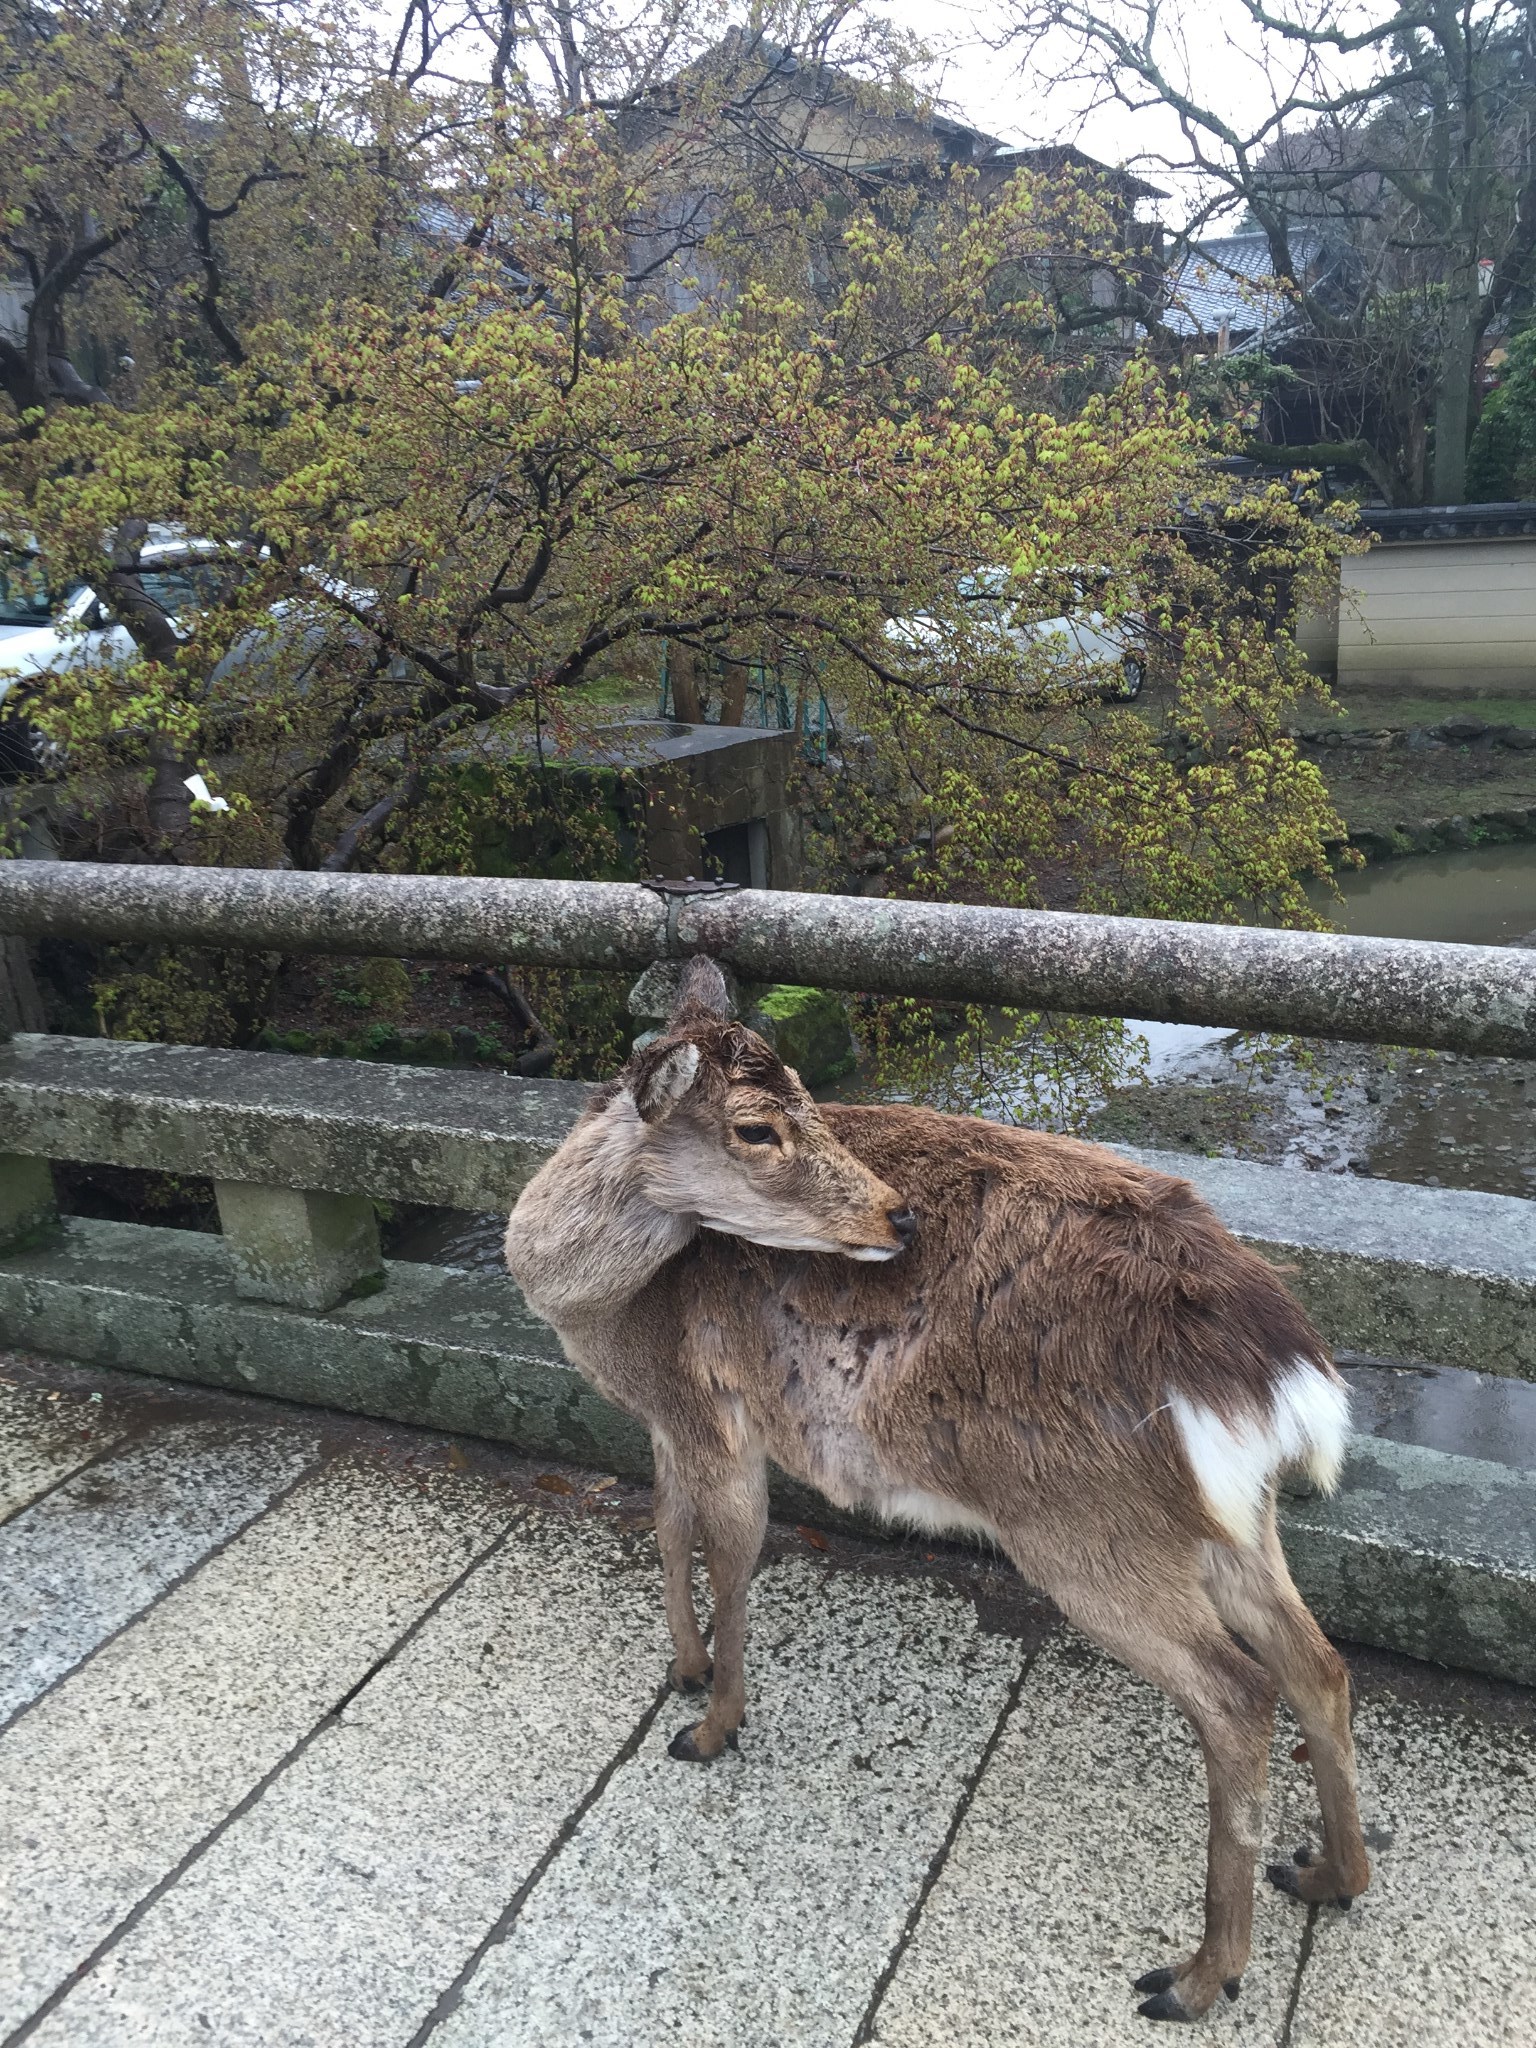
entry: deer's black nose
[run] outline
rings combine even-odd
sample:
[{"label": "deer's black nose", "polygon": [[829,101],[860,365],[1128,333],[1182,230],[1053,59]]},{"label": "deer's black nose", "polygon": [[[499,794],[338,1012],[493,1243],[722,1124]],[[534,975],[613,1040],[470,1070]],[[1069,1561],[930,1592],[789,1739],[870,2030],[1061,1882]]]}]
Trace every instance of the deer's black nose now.
[{"label": "deer's black nose", "polygon": [[913,1210],[908,1207],[887,1211],[887,1221],[904,1246],[910,1244],[917,1231],[918,1219]]}]

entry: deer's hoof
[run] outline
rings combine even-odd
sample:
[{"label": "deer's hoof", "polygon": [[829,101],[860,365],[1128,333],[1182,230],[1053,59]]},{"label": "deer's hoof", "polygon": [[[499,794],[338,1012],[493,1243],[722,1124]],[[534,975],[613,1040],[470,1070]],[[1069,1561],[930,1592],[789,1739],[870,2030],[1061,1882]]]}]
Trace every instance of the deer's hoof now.
[{"label": "deer's hoof", "polygon": [[1182,2023],[1191,2023],[1197,2016],[1186,2009],[1175,1986],[1171,1986],[1155,1995],[1146,1999],[1138,2006],[1138,2013],[1149,2020]]},{"label": "deer's hoof", "polygon": [[1151,1970],[1135,1980],[1132,1988],[1139,1992],[1157,1994],[1171,1988],[1176,1982],[1179,1974],[1177,1968],[1169,1966]]},{"label": "deer's hoof", "polygon": [[675,1657],[668,1665],[667,1676],[669,1684],[673,1690],[683,1694],[696,1694],[705,1690],[713,1679],[714,1669],[712,1663],[706,1665],[701,1673],[696,1675],[681,1673]]},{"label": "deer's hoof", "polygon": [[735,1750],[737,1746],[737,1736],[734,1730],[727,1732],[722,1738],[705,1736],[699,1740],[707,1724],[700,1722],[683,1728],[674,1736],[668,1746],[668,1754],[676,1760],[695,1763],[707,1763],[719,1756],[726,1747]]},{"label": "deer's hoof", "polygon": [[[1134,1991],[1153,1994],[1137,2007],[1140,2015],[1155,2021],[1182,2023],[1195,2021],[1207,2011],[1215,1996],[1214,1988],[1209,1988],[1209,1977],[1195,1958],[1191,1963],[1155,1968],[1134,1981]],[[1236,2001],[1240,1990],[1240,1978],[1232,1977],[1219,1986],[1229,2001]]]},{"label": "deer's hoof", "polygon": [[1346,1911],[1351,1907],[1353,1895],[1338,1891],[1339,1873],[1316,1861],[1309,1849],[1298,1849],[1290,1862],[1276,1862],[1266,1866],[1265,1874],[1269,1882],[1286,1894],[1308,1904],[1332,1904]]}]

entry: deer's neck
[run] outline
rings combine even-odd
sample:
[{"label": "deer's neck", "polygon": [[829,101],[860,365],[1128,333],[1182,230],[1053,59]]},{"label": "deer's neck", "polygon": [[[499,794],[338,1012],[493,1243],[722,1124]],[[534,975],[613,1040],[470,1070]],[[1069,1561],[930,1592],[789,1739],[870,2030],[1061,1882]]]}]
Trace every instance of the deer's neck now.
[{"label": "deer's neck", "polygon": [[696,1222],[658,1207],[644,1191],[639,1161],[647,1133],[628,1095],[620,1095],[595,1114],[584,1118],[525,1188],[512,1213],[505,1246],[508,1264],[534,1311],[556,1327],[585,1322],[622,1307],[695,1235]]}]

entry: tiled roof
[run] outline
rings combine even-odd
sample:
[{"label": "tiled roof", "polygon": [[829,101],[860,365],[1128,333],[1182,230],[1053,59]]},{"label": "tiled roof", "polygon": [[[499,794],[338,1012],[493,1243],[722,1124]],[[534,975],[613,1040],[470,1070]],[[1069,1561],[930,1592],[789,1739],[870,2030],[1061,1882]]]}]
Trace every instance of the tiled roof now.
[{"label": "tiled roof", "polygon": [[[1294,314],[1288,295],[1273,283],[1273,261],[1267,236],[1259,231],[1213,238],[1193,246],[1181,265],[1169,276],[1170,306],[1164,317],[1166,326],[1177,335],[1216,337],[1225,321],[1233,341],[1283,333],[1290,325]],[[1292,258],[1303,276],[1325,264],[1329,251],[1320,234],[1304,230],[1291,235]]]}]

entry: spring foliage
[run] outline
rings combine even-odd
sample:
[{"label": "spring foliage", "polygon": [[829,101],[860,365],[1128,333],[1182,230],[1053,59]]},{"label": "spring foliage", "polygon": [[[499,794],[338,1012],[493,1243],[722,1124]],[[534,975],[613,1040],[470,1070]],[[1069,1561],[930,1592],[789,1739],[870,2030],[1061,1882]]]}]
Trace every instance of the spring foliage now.
[{"label": "spring foliage", "polygon": [[[999,188],[922,161],[878,184],[728,146],[738,78],[702,69],[640,130],[638,104],[545,103],[506,79],[413,78],[361,14],[226,0],[75,0],[11,9],[0,106],[0,191],[19,274],[34,280],[32,325],[5,357],[0,533],[58,587],[84,580],[133,638],[132,660],[92,663],[85,646],[30,699],[71,812],[110,857],[246,863],[463,865],[473,838],[440,812],[466,761],[514,759],[534,727],[578,720],[581,686],[614,670],[654,677],[665,647],[758,653],[829,697],[838,740],[805,794],[821,877],[836,887],[877,871],[886,889],[1024,903],[1051,899],[1174,917],[1310,919],[1302,884],[1339,828],[1321,780],[1285,730],[1305,675],[1289,634],[1297,601],[1325,593],[1341,544],[1300,482],[1246,482],[1216,465],[1226,449],[1170,376],[1134,354],[1073,361],[1070,407],[1052,315],[1065,269],[1106,243],[1096,194],[1019,175]],[[1137,704],[1108,703],[978,621],[973,575],[1001,568],[1047,612],[1068,608],[1088,569],[1109,622],[1143,619],[1151,681]],[[139,550],[156,535],[197,545],[198,600],[172,617],[145,596]],[[713,198],[705,224],[656,251],[697,185],[707,143]],[[181,785],[200,768],[232,808],[194,809]],[[901,651],[889,623],[918,617],[926,651]]]}]

